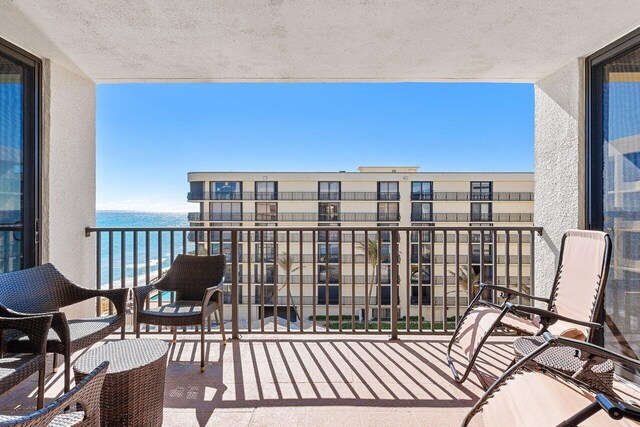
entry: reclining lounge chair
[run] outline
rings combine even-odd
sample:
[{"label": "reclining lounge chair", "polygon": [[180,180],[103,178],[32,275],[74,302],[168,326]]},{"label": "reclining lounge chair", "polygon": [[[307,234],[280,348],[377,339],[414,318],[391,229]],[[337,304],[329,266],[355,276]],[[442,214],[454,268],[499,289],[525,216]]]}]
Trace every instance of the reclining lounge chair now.
[{"label": "reclining lounge chair", "polygon": [[636,403],[624,402],[617,395],[599,393],[572,377],[566,376],[554,371],[528,371],[525,366],[552,346],[568,346],[574,348],[581,359],[595,358],[599,361],[610,360],[636,370],[640,369],[640,361],[623,356],[589,343],[551,335],[547,331],[544,335],[546,342],[533,352],[516,363],[501,376],[486,392],[474,406],[463,421],[462,426],[466,427],[475,415],[482,413],[485,425],[516,426],[528,427],[549,426],[614,427],[637,426],[640,421],[640,408]]},{"label": "reclining lounge chair", "polygon": [[[453,334],[447,350],[447,360],[456,382],[463,383],[475,366],[476,360],[486,340],[499,327],[504,327],[525,335],[540,335],[547,331],[557,335],[592,342],[602,329],[602,324],[596,322],[603,302],[611,251],[611,240],[606,233],[595,231],[569,230],[563,236],[557,270],[549,298],[531,296],[510,288],[492,285],[480,284],[480,290],[465,312]],[[460,377],[451,354],[454,344],[458,344],[468,359],[468,365]],[[511,303],[512,299],[519,296],[546,303],[547,309]],[[480,299],[486,290],[501,292],[505,301],[500,305]]]}]

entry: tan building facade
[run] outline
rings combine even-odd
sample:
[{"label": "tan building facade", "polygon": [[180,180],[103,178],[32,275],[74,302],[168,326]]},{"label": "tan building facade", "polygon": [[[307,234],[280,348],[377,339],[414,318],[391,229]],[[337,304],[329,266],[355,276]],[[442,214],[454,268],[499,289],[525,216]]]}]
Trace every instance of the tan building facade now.
[{"label": "tan building facade", "polygon": [[[527,288],[531,282],[530,255],[531,234],[505,229],[533,225],[533,173],[439,173],[419,172],[417,167],[360,167],[357,172],[192,172],[187,175],[191,189],[187,199],[199,208],[189,215],[190,226],[247,228],[238,242],[240,265],[238,273],[241,307],[239,315],[245,320],[256,321],[277,312],[282,318],[287,305],[296,309],[290,318],[344,314],[345,319],[384,319],[390,316],[392,274],[390,253],[391,239],[386,227],[399,227],[398,305],[400,317],[408,315],[438,322],[455,315],[454,305],[466,306],[469,292],[479,281]],[[199,249],[219,254],[221,245],[229,258],[231,251],[230,234],[213,232],[197,235]],[[467,229],[492,225],[492,230]]]}]

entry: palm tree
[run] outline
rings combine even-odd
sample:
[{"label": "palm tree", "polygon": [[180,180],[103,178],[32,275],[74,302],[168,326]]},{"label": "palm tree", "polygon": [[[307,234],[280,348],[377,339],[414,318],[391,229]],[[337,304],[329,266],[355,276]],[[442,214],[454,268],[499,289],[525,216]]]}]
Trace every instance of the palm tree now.
[{"label": "palm tree", "polygon": [[[379,259],[378,255],[378,243],[373,239],[368,239],[367,243],[363,241],[357,243],[358,249],[366,255],[370,265],[371,265],[373,272],[373,277],[368,291],[367,300],[369,302],[369,306],[371,306],[371,302],[372,292],[374,287],[373,284],[376,283],[377,278],[377,267]],[[364,320],[367,324],[369,313],[365,312]]]},{"label": "palm tree", "polygon": [[[286,272],[293,272],[297,271],[301,267],[294,265],[291,261],[290,256],[286,253],[282,252],[276,259],[276,262],[279,267]],[[292,298],[289,292],[289,306],[294,310],[296,317],[302,325],[302,319],[300,319],[298,311],[293,303]],[[278,288],[278,293],[286,285],[285,283]]]},{"label": "palm tree", "polygon": [[[459,278],[458,285],[468,289],[471,295],[469,295],[469,301],[475,296],[477,288],[479,288],[480,284],[480,275],[475,272],[472,267],[468,274],[468,270],[467,267],[464,266],[460,267],[458,276]],[[449,275],[455,276],[455,272],[449,270]]]}]

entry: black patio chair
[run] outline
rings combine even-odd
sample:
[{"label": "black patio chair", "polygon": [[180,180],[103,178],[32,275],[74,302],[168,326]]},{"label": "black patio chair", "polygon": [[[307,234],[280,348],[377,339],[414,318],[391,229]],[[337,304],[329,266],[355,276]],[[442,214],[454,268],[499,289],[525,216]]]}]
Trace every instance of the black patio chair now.
[{"label": "black patio chair", "polygon": [[[170,268],[160,279],[151,284],[133,289],[135,304],[135,322],[136,336],[140,337],[140,323],[172,327],[174,345],[176,341],[176,328],[180,326],[199,326],[201,337],[201,371],[205,371],[205,328],[212,314],[217,315],[223,344],[226,343],[224,327],[223,306],[223,294],[224,274],[226,263],[224,255],[203,256],[187,255],[182,255],[177,256]],[[175,302],[167,304],[145,308],[145,302],[152,291],[161,292],[175,292]]]},{"label": "black patio chair", "polygon": [[[54,372],[57,365],[57,354],[63,355],[65,364],[64,391],[69,391],[71,372],[70,362],[71,354],[98,342],[121,328],[121,338],[124,339],[125,316],[129,290],[124,288],[110,290],[85,288],[72,283],[50,263],[32,268],[8,273],[0,274],[0,317],[28,317],[37,314],[49,314],[53,316],[47,342],[47,352],[54,354]],[[100,317],[68,320],[62,308],[96,297],[108,298],[116,308],[116,314]],[[28,350],[31,345],[26,335],[13,333],[5,336],[7,351],[20,353]]]}]

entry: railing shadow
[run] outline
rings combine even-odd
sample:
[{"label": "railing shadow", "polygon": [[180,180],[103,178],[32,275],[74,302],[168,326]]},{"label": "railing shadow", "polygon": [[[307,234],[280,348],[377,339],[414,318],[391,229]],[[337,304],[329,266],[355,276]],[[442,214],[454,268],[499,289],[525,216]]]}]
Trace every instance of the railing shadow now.
[{"label": "railing shadow", "polygon": [[[473,405],[482,392],[479,382],[474,378],[463,385],[455,384],[444,361],[448,337],[426,339],[406,338],[398,342],[391,342],[382,338],[358,337],[336,338],[278,338],[248,337],[238,341],[231,341],[225,346],[215,341],[207,341],[207,371],[199,373],[199,344],[196,338],[186,336],[171,349],[166,381],[165,410],[195,409],[198,424],[204,427],[217,410],[265,407],[303,407],[344,406],[426,408],[461,408],[465,410]],[[489,363],[493,370],[504,370],[509,362],[507,344],[490,344],[483,363]]]}]

